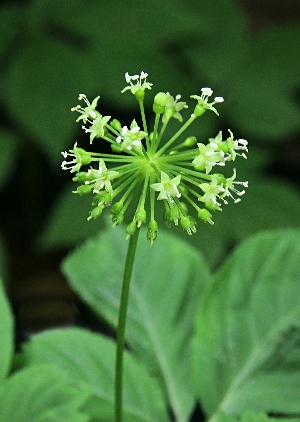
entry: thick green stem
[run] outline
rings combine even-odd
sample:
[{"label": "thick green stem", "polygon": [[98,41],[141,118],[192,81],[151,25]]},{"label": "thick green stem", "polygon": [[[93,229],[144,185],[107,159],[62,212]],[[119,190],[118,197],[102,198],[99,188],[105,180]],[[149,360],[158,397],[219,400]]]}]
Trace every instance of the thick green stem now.
[{"label": "thick green stem", "polygon": [[122,403],[123,381],[123,356],[125,340],[125,330],[127,309],[131,278],[139,232],[139,227],[136,231],[132,237],[130,237],[125,264],[122,288],[117,331],[117,348],[116,353],[115,376],[115,422],[122,422]]}]

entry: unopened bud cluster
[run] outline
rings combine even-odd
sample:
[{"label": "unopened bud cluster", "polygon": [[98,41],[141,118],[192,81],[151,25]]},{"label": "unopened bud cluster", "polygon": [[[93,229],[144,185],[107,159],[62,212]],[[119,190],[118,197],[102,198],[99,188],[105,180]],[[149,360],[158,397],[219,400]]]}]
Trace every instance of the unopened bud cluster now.
[{"label": "unopened bud cluster", "polygon": [[[210,138],[207,143],[197,142],[196,136],[183,137],[184,131],[208,110],[218,115],[215,105],[224,101],[222,97],[215,97],[213,101],[208,102],[213,92],[210,88],[202,88],[201,95],[190,96],[197,102],[191,115],[184,123],[181,111],[188,107],[179,94],[174,97],[169,93],[160,92],[154,96],[153,109],[155,116],[153,129],[148,131],[143,102],[147,90],[151,90],[152,84],[146,81],[148,75],[142,71],[141,75],[125,75],[127,85],[122,92],[130,91],[138,102],[141,114],[140,123],[134,120],[128,125],[122,125],[118,120],[103,115],[96,109],[99,96],[90,103],[84,94],[79,94],[79,100],[83,101],[83,105],[77,105],[70,110],[80,113],[77,122],[81,121],[83,130],[90,135],[90,144],[96,138],[111,143],[112,154],[88,152],[75,144],[72,150],[62,153],[64,160],[61,167],[75,174],[73,180],[79,184],[75,193],[82,195],[93,194],[92,207],[88,220],[98,218],[105,208],[109,209],[113,223],[117,225],[123,223],[128,206],[133,203],[135,211],[130,217],[130,222],[126,229],[128,236],[133,235],[138,227],[144,224],[148,226],[147,236],[151,243],[156,239],[158,231],[155,208],[156,200],[162,201],[164,205],[164,221],[168,227],[179,224],[189,235],[196,232],[196,218],[213,225],[212,212],[221,209],[222,204],[227,204],[229,198],[238,203],[248,182],[237,182],[235,168],[232,177],[227,178],[219,171],[230,161],[234,161],[238,155],[246,159],[247,141],[243,139],[234,139],[233,133],[229,129],[229,135],[223,139],[222,132],[218,133],[215,138]],[[177,132],[169,138],[164,135],[171,118],[176,119],[182,124]],[[219,172],[213,172],[218,165]]]}]

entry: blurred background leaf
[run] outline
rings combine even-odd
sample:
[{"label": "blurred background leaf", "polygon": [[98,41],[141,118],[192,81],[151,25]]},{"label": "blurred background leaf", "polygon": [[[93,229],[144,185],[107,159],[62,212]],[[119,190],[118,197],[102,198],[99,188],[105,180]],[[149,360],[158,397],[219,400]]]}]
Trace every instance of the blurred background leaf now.
[{"label": "blurred background leaf", "polygon": [[[182,241],[161,231],[156,246],[151,248],[144,229],[140,234],[137,258],[135,262],[130,290],[127,318],[126,339],[132,351],[139,359],[156,377],[177,420],[186,421],[194,406],[195,402],[190,382],[190,344],[194,323],[195,310],[199,302],[199,296],[210,280],[208,268],[201,255],[195,250]],[[110,229],[91,239],[67,258],[63,265],[63,269],[71,285],[99,316],[104,316],[107,321],[115,327],[117,323],[123,270],[127,247],[122,228]]]},{"label": "blurred background leaf", "polygon": [[[22,358],[26,364],[35,366],[44,363],[49,363],[58,371],[64,375],[69,385],[80,393],[90,392],[88,401],[81,406],[83,412],[89,414],[89,421],[106,421],[114,419],[114,395],[115,343],[111,340],[97,334],[81,329],[70,329],[66,330],[56,330],[36,336],[25,346]],[[142,366],[136,362],[130,354],[126,352],[124,358],[124,421],[131,422],[148,422],[158,420],[163,422],[168,420],[162,393],[155,378],[150,376]]]},{"label": "blurred background leaf", "polygon": [[194,367],[195,383],[200,400],[207,414],[215,419],[217,411],[232,415],[240,415],[245,411],[261,412],[293,416],[300,412],[299,397],[300,380],[299,369],[300,312],[298,291],[300,280],[299,260],[300,256],[300,230],[279,230],[259,234],[246,241],[238,247],[217,273],[212,288],[208,289],[199,311],[197,321],[197,330],[194,343]]},{"label": "blurred background leaf", "polygon": [[67,422],[87,422],[89,418],[78,410],[87,398],[87,394],[68,385],[65,381],[63,376],[51,365],[37,365],[24,369],[13,375],[4,382],[0,387],[0,398],[1,402],[0,415],[1,420],[15,422],[28,422],[29,420],[33,422],[53,422],[60,420]]}]

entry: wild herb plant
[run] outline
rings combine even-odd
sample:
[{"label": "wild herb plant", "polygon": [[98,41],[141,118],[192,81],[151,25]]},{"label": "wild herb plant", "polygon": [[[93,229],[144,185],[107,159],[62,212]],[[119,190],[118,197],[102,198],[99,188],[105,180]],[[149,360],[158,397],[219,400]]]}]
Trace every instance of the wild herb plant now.
[{"label": "wild herb plant", "polygon": [[[80,195],[93,194],[93,207],[87,220],[100,217],[105,208],[109,208],[114,226],[123,223],[125,214],[131,202],[135,200],[135,211],[125,231],[130,239],[125,265],[118,322],[117,337],[115,392],[115,421],[122,421],[122,398],[123,352],[125,341],[125,327],[130,284],[139,231],[143,224],[147,223],[147,237],[152,245],[158,234],[158,224],[156,220],[155,207],[156,200],[163,201],[165,210],[163,218],[168,227],[179,224],[190,235],[196,232],[196,220],[187,207],[191,207],[199,219],[209,224],[213,224],[211,211],[221,211],[222,203],[227,204],[227,197],[238,203],[245,190],[239,190],[237,186],[247,187],[249,183],[236,181],[236,169],[231,177],[227,178],[221,173],[212,173],[215,166],[223,167],[238,156],[246,158],[248,141],[241,139],[234,139],[233,133],[229,130],[229,137],[224,139],[221,131],[206,144],[197,141],[196,136],[182,137],[186,129],[201,117],[207,110],[219,115],[215,105],[224,101],[223,97],[217,96],[211,102],[212,88],[201,88],[201,95],[190,95],[197,103],[187,121],[183,122],[181,111],[187,106],[178,93],[175,97],[168,93],[160,92],[154,96],[153,109],[155,116],[153,129],[149,131],[144,109],[144,98],[147,90],[151,90],[152,83],[147,82],[148,74],[142,71],[140,75],[125,74],[127,85],[121,92],[130,91],[138,102],[141,114],[142,130],[134,118],[129,127],[121,124],[118,120],[102,114],[96,109],[100,95],[90,103],[85,94],[79,94],[79,100],[85,102],[84,106],[78,105],[70,109],[80,114],[76,122],[83,122],[82,129],[90,135],[90,144],[96,139],[110,143],[113,154],[89,152],[75,144],[72,150],[62,153],[64,159],[62,168],[76,174],[72,181],[80,183],[75,192]],[[173,117],[183,124],[171,138],[164,136],[166,128]],[[82,166],[90,165],[89,169],[84,172]],[[98,168],[90,166],[97,162]],[[149,209],[147,209],[147,198],[149,198]],[[113,164],[108,169],[107,164]]]}]

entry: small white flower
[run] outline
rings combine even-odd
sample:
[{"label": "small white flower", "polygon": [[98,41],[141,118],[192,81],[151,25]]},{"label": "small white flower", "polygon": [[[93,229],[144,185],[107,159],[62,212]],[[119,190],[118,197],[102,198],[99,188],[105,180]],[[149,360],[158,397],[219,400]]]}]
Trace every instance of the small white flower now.
[{"label": "small white flower", "polygon": [[165,114],[169,111],[167,110],[173,108],[174,115],[173,113],[172,117],[180,121],[181,122],[184,120],[179,112],[183,109],[188,107],[185,102],[180,101],[180,102],[177,101],[181,99],[181,95],[180,94],[176,95],[175,99],[175,101],[173,95],[172,97],[168,91],[166,94],[168,98],[166,105],[166,111],[162,118],[163,124],[165,120]]},{"label": "small white flower", "polygon": [[90,143],[92,143],[95,137],[98,138],[103,137],[105,132],[104,133],[104,129],[109,120],[110,120],[111,116],[102,116],[100,113],[93,121],[87,120],[91,124],[90,128],[85,128],[87,127],[83,126],[82,127],[86,133],[90,133]]},{"label": "small white flower", "polygon": [[234,181],[236,177],[236,169],[233,170],[233,175],[231,178],[227,178],[226,180],[225,187],[225,191],[223,195],[223,196],[227,196],[233,199],[235,204],[241,201],[241,199],[240,198],[236,198],[232,195],[231,191],[238,196],[240,196],[244,195],[245,191],[245,190],[240,191],[237,189],[236,189],[234,185],[242,185],[242,186],[247,188],[248,186],[248,182],[242,182]]},{"label": "small white flower", "polygon": [[76,111],[80,113],[82,115],[75,121],[78,122],[79,120],[83,120],[84,125],[88,120],[89,119],[95,119],[100,113],[96,110],[95,109],[97,105],[97,103],[101,96],[97,96],[92,102],[92,104],[90,103],[85,94],[80,94],[78,99],[80,100],[84,100],[87,106],[87,107],[84,108],[79,105],[75,107],[71,108],[71,111]]},{"label": "small white flower", "polygon": [[160,192],[157,198],[159,200],[167,199],[171,202],[173,201],[171,197],[178,197],[178,199],[181,195],[179,192],[177,187],[180,183],[181,179],[181,175],[176,176],[175,178],[171,179],[170,178],[165,172],[161,171],[161,182],[159,183],[155,183],[150,185],[150,187],[156,191]]},{"label": "small white flower", "polygon": [[219,115],[217,111],[213,106],[214,104],[223,102],[224,101],[223,97],[215,97],[214,101],[210,103],[208,103],[209,98],[212,94],[213,92],[211,88],[206,87],[201,89],[202,94],[200,95],[202,96],[193,95],[190,97],[197,100],[199,105],[204,109],[203,113],[206,109],[213,111],[215,114]]},{"label": "small white flower", "polygon": [[226,205],[228,202],[222,198],[224,196],[219,194],[224,194],[225,190],[222,185],[218,185],[218,176],[214,175],[213,175],[210,183],[202,183],[198,186],[203,190],[204,194],[203,196],[198,198],[200,201],[204,202],[207,207],[214,209],[219,209],[220,211],[221,204],[216,200],[218,199],[222,200]]},{"label": "small white flower", "polygon": [[196,169],[202,171],[205,169],[207,175],[211,171],[213,166],[217,165],[224,166],[225,164],[224,151],[218,151],[215,144],[210,143],[206,145],[201,143],[197,143],[200,152],[198,156],[192,161],[192,163]]},{"label": "small white flower", "polygon": [[107,192],[112,193],[113,191],[111,184],[111,181],[119,175],[119,173],[120,172],[107,170],[106,166],[103,159],[99,159],[99,167],[97,170],[92,168],[88,170],[87,175],[87,177],[91,177],[92,179],[85,182],[85,184],[93,184],[93,192],[95,193],[99,193],[104,187]]},{"label": "small white flower", "polygon": [[247,159],[247,157],[244,152],[240,153],[235,152],[241,150],[248,152],[248,148],[247,147],[248,143],[246,140],[242,139],[234,140],[233,134],[229,129],[230,136],[225,143],[227,143],[228,148],[228,152],[231,156],[231,160],[234,161],[237,155]]},{"label": "small white flower", "polygon": [[243,139],[234,140],[233,134],[229,129],[230,137],[223,141],[222,138],[222,132],[220,131],[216,137],[209,139],[209,145],[210,145],[217,150],[220,151],[222,150],[225,154],[225,160],[234,161],[237,155],[242,157],[246,159],[247,157],[244,152],[240,153],[235,152],[242,150],[248,152],[247,146],[248,142]]},{"label": "small white flower", "polygon": [[61,153],[66,160],[68,156],[72,158],[72,160],[67,162],[65,159],[62,163],[60,167],[64,170],[68,170],[72,173],[77,172],[79,171],[82,165],[86,165],[91,163],[91,158],[90,154],[85,151],[85,150],[81,148],[77,148],[77,143],[75,143],[73,148],[74,149],[69,152],[65,151]]},{"label": "small white flower", "polygon": [[[151,89],[152,83],[146,82],[146,77],[147,79],[148,74],[142,71],[140,77],[139,75],[135,75],[131,76],[126,71],[125,78],[126,82],[130,85],[126,87],[120,92],[123,93],[128,90],[130,90],[134,95],[137,91],[142,90],[140,91],[145,91],[145,89]],[[133,81],[137,83],[134,84]]]},{"label": "small white flower", "polygon": [[123,150],[125,149],[130,150],[134,148],[139,151],[142,151],[142,144],[141,140],[148,134],[145,132],[140,130],[140,128],[137,124],[135,120],[133,120],[130,126],[129,130],[127,126],[123,126],[120,136],[117,137],[116,140],[120,144],[122,141],[121,148]]}]

